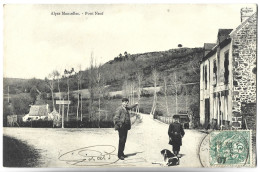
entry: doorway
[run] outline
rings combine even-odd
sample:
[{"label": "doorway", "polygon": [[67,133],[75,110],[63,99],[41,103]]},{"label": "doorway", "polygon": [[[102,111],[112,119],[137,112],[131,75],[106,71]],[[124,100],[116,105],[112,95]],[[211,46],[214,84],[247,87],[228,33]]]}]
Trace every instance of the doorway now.
[{"label": "doorway", "polygon": [[209,129],[210,119],[210,104],[209,99],[205,99],[205,128]]}]

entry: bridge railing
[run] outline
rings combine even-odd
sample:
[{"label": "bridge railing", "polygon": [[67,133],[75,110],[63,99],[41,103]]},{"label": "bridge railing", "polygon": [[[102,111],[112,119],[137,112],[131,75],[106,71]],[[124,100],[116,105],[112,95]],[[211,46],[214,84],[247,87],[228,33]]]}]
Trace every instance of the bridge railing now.
[{"label": "bridge railing", "polygon": [[173,118],[171,117],[158,116],[156,117],[157,119],[158,120],[164,123],[169,124],[173,122]]}]

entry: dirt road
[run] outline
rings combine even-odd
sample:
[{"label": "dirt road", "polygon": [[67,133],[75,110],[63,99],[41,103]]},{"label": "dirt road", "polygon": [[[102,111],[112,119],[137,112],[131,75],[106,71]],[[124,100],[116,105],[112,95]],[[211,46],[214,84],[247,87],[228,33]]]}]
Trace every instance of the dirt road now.
[{"label": "dirt road", "polygon": [[[167,149],[171,150],[171,147],[168,143],[168,137],[167,133],[168,129],[168,125],[152,119],[150,115],[141,115],[142,120],[137,120],[130,131],[129,131],[125,150],[125,154],[130,156],[123,161],[117,159],[118,133],[113,129],[104,128],[100,129],[74,129],[32,128],[4,128],[3,131],[4,135],[13,137],[20,140],[24,141],[38,149],[41,155],[40,163],[40,167],[109,167],[120,167],[124,166],[131,167],[160,167],[160,164],[153,164],[153,162],[162,162],[162,158],[159,152],[163,149]],[[200,142],[205,135],[195,130],[185,130],[185,135],[183,139],[183,145],[180,152],[182,156],[179,167],[201,167],[198,155],[198,150]]]}]

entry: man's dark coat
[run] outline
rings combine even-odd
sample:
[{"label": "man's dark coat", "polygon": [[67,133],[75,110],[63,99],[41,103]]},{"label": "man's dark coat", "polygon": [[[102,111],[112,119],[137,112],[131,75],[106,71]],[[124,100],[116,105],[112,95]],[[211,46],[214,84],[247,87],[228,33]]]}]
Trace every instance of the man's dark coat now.
[{"label": "man's dark coat", "polygon": [[114,117],[114,122],[115,130],[118,130],[122,128],[123,127],[127,129],[128,130],[132,129],[131,128],[131,126],[130,115],[129,110],[137,106],[135,103],[134,105],[125,107],[125,108],[121,106],[117,109],[116,114]]},{"label": "man's dark coat", "polygon": [[177,122],[175,122],[171,124],[170,125],[168,130],[168,134],[170,138],[169,144],[172,145],[181,146],[182,144],[182,137],[183,137],[185,133],[181,124]]}]

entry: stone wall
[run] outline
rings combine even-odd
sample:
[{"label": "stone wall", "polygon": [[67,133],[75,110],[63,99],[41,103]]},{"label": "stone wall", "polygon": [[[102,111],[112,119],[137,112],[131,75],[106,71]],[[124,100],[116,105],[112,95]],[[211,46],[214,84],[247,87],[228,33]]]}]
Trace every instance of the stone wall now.
[{"label": "stone wall", "polygon": [[253,71],[256,66],[257,44],[257,14],[252,15],[245,23],[241,25],[242,27],[237,29],[235,33],[231,35],[232,39],[233,71],[233,107],[232,112],[234,117],[242,117],[241,111],[241,107],[242,103],[256,103],[256,75]]},{"label": "stone wall", "polygon": [[244,123],[243,128],[246,128],[252,130],[252,140],[253,152],[256,152],[256,123],[257,119],[256,114],[257,114],[256,109],[256,103],[242,103],[241,110],[242,115],[244,120]]}]

